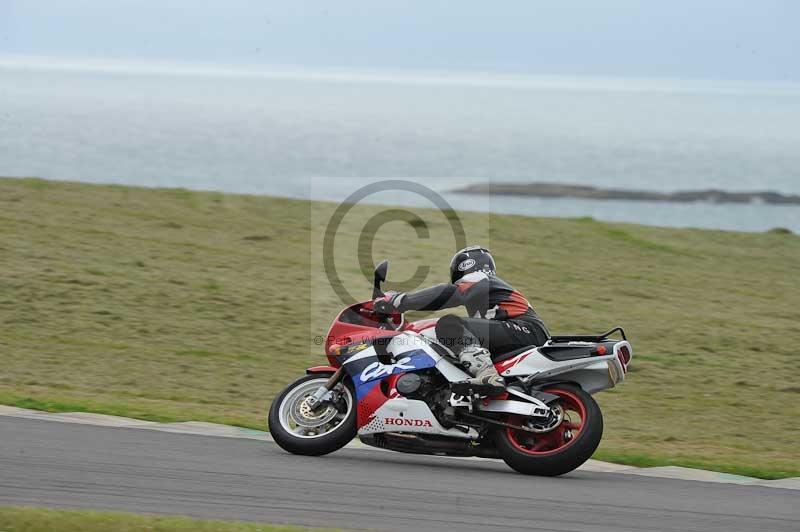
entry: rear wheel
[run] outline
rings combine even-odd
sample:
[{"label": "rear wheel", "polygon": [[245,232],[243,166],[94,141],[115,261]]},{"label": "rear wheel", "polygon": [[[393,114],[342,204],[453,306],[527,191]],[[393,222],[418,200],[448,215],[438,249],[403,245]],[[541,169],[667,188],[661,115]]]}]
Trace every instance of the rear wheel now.
[{"label": "rear wheel", "polygon": [[271,406],[268,419],[270,432],[275,442],[283,449],[294,454],[316,456],[327,454],[342,448],[356,436],[356,405],[355,396],[349,383],[340,382],[331,390],[334,396],[332,400],[314,408],[310,407],[308,400],[316,391],[328,381],[329,375],[314,374],[303,377],[288,386],[276,397]]},{"label": "rear wheel", "polygon": [[510,416],[508,420],[510,424],[528,428],[538,432],[508,428],[498,430],[495,435],[495,444],[503,459],[510,467],[523,474],[546,476],[556,476],[565,474],[579,467],[589,459],[597,448],[602,437],[603,427],[602,414],[599,407],[592,397],[578,386],[567,384],[558,384],[543,390],[547,393],[557,395],[561,398],[550,405],[554,413],[548,421],[542,423],[541,418],[524,418],[520,416]]}]

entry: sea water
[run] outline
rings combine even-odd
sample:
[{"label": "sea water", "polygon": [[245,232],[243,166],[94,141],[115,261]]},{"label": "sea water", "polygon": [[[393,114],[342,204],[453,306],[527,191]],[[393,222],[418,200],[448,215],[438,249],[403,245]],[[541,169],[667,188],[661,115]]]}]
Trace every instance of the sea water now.
[{"label": "sea water", "polygon": [[[453,194],[449,191],[470,183],[535,181],[661,191],[715,188],[740,191],[763,190],[800,194],[800,85],[702,81],[537,77],[488,74],[351,72],[147,65],[32,63],[0,60],[0,175],[211,190],[341,200],[359,185],[388,178],[414,179],[441,193],[455,208],[541,216],[591,216],[598,219],[658,225],[757,231],[783,226],[800,233],[800,206],[683,204],[518,197],[493,199]],[[384,194],[371,200],[426,206],[425,199],[402,194]]]}]

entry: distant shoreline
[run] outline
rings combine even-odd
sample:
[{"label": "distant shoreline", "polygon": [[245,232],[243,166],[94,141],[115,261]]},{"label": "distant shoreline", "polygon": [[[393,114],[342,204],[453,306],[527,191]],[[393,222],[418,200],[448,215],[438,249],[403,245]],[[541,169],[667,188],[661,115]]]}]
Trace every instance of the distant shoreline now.
[{"label": "distant shoreline", "polygon": [[761,203],[775,205],[800,205],[800,195],[788,195],[770,191],[734,192],[712,189],[666,193],[640,190],[606,189],[589,186],[534,182],[525,184],[503,183],[477,184],[454,190],[453,193],[510,196],[527,196],[549,198],[572,198],[606,200],[648,201],[674,203],[689,203],[696,202],[745,204],[750,203]]}]

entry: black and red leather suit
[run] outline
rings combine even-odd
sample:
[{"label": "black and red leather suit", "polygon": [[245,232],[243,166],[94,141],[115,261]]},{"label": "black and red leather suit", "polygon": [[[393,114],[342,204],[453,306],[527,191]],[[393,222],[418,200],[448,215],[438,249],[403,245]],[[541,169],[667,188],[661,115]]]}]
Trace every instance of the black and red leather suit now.
[{"label": "black and red leather suit", "polygon": [[496,356],[530,345],[543,345],[549,337],[549,332],[526,298],[506,282],[492,274],[482,271],[476,271],[466,275],[452,284],[443,284],[409,293],[392,294],[387,298],[401,313],[412,310],[432,311],[465,306],[470,317],[464,318],[453,315],[447,315],[440,319],[436,328],[437,338],[457,355],[468,345],[479,344]]}]

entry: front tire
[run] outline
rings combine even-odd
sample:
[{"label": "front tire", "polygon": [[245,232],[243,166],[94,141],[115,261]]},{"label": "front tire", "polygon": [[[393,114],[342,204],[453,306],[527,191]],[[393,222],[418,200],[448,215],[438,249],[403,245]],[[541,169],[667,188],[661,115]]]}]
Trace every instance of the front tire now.
[{"label": "front tire", "polygon": [[357,435],[356,420],[357,412],[355,395],[349,382],[341,382],[332,390],[337,396],[337,400],[331,403],[326,403],[315,410],[310,410],[304,402],[321,386],[326,385],[329,375],[314,374],[303,377],[286,387],[274,400],[270,408],[268,417],[269,429],[273,439],[281,448],[293,454],[312,456],[319,456],[331,453],[343,447]]},{"label": "front tire", "polygon": [[[539,434],[508,428],[499,429],[495,434],[495,444],[504,461],[513,469],[523,474],[545,476],[559,476],[577,469],[593,455],[600,443],[603,431],[603,420],[601,410],[592,397],[579,386],[568,384],[558,384],[544,389],[546,393],[559,395],[561,399],[554,403],[560,407],[563,413],[563,420],[549,432]],[[512,416],[508,422],[520,426],[529,426],[529,420]]]}]

